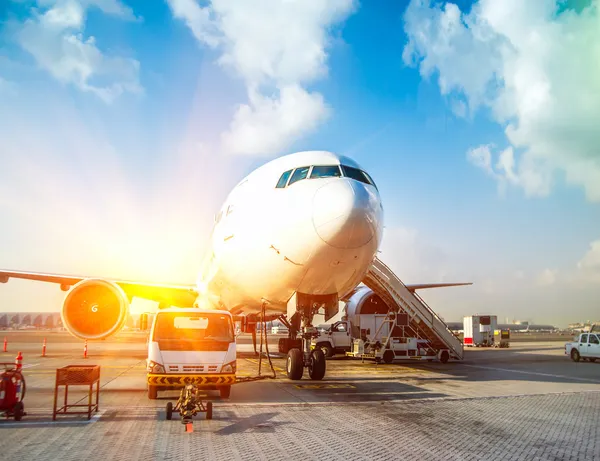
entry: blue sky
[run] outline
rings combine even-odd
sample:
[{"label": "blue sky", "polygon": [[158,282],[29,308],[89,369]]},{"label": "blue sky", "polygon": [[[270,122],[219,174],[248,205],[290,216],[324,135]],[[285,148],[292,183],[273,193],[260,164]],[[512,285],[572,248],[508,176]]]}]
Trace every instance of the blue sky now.
[{"label": "blue sky", "polygon": [[[156,2],[105,0],[12,0],[0,7],[0,228],[0,266],[4,268],[90,274],[160,281],[192,282],[216,211],[230,188],[254,167],[280,155],[300,150],[327,149],[352,156],[368,170],[379,186],[385,206],[386,229],[381,256],[406,282],[473,280],[473,287],[427,292],[424,297],[448,321],[483,310],[504,317],[559,323],[598,318],[600,283],[600,171],[598,123],[600,119],[598,52],[597,2],[555,15],[556,2],[548,0],[535,5],[512,2],[497,6],[489,0],[451,4],[416,1],[261,2],[174,0]],[[13,281],[0,289],[0,310],[57,310],[62,295],[53,287],[33,288],[31,283]]]}]

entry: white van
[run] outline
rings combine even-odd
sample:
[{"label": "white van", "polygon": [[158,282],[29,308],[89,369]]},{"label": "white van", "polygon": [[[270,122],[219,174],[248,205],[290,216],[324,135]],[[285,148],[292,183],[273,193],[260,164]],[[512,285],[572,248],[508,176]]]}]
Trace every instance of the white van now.
[{"label": "white van", "polygon": [[232,384],[236,382],[236,337],[234,331],[233,318],[229,312],[221,310],[206,310],[195,308],[167,308],[159,311],[154,317],[148,342],[147,375],[148,395],[149,399],[156,399],[159,390],[181,389],[187,384],[195,384],[207,390],[219,390],[221,398],[229,398]]}]

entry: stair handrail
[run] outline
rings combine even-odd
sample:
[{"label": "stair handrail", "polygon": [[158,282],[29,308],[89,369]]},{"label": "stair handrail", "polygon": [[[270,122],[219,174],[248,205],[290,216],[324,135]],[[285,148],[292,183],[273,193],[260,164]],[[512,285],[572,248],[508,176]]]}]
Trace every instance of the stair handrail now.
[{"label": "stair handrail", "polygon": [[[413,311],[418,308],[405,301],[400,294],[396,292],[392,285],[392,280],[386,273],[392,275],[396,282],[398,282],[406,288],[406,286],[398,276],[392,271],[390,267],[383,263],[380,259],[376,257],[369,271],[373,270],[374,277],[367,273],[366,277],[372,279],[386,291],[391,295],[390,291],[403,301],[403,302],[409,310]],[[460,342],[460,339],[448,326],[415,291],[408,290],[425,308],[427,312],[431,315],[431,326],[434,332],[439,334],[444,333],[436,325],[434,318],[438,320],[443,325],[445,332],[449,333]],[[455,346],[445,340],[443,341],[456,353],[458,352]],[[387,286],[385,286],[383,281],[377,279],[380,278],[387,280]]]}]

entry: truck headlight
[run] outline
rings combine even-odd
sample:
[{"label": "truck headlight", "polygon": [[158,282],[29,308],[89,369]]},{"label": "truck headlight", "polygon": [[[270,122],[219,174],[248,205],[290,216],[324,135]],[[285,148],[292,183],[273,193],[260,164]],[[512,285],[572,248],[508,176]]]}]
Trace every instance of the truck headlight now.
[{"label": "truck headlight", "polygon": [[148,363],[147,367],[147,371],[154,374],[165,373],[165,369],[163,365],[154,361],[150,360]]},{"label": "truck headlight", "polygon": [[235,373],[236,371],[237,366],[236,365],[236,361],[234,361],[223,365],[223,366],[221,370],[222,373]]}]

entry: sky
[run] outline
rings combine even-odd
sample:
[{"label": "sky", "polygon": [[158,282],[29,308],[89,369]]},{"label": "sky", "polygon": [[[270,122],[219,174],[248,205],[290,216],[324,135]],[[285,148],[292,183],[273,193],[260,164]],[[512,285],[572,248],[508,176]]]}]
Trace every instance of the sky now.
[{"label": "sky", "polygon": [[[194,283],[216,213],[231,187],[256,167],[276,157],[301,150],[329,150],[352,157],[370,173],[379,188],[385,211],[385,227],[380,256],[405,283],[469,281],[473,286],[423,291],[423,297],[446,321],[459,321],[466,314],[493,313],[501,320],[518,320],[566,326],[570,322],[600,319],[600,107],[600,1],[459,1],[455,2],[319,0],[163,0],[7,0],[0,5],[0,268],[100,276],[159,282]],[[0,311],[59,311],[64,294],[53,285],[13,280],[0,287]]]}]

